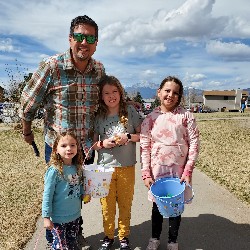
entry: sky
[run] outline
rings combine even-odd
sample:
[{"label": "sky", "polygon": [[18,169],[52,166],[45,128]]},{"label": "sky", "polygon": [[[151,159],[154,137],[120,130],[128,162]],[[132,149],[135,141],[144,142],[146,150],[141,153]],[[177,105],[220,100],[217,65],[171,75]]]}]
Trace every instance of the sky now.
[{"label": "sky", "polygon": [[226,90],[250,88],[250,17],[249,12],[250,4],[249,0],[239,0],[235,1],[221,0],[130,0],[123,1],[105,0],[31,0],[11,0],[5,1],[1,0],[0,5],[0,86],[6,88],[10,85],[11,79],[8,74],[14,76],[14,79],[22,79],[24,74],[35,71],[39,63],[43,58],[66,51],[69,47],[68,37],[71,20],[77,16],[85,14],[95,20],[99,27],[99,38],[96,52],[93,57],[103,63],[107,74],[116,76],[125,87],[137,85],[149,86],[153,84],[159,86],[162,80],[169,75],[178,76],[185,87],[196,88],[206,90]]}]

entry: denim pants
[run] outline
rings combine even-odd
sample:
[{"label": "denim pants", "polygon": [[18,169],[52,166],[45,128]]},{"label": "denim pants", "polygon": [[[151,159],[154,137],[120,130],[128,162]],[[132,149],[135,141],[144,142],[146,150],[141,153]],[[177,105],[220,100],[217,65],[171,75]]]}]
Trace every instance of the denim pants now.
[{"label": "denim pants", "polygon": [[[47,165],[49,163],[52,151],[52,147],[50,147],[46,142],[45,145],[45,160]],[[53,240],[53,236],[51,232],[51,231],[46,229],[46,238],[48,242],[49,243],[51,244]],[[85,164],[93,164],[95,155],[95,151],[92,151],[92,153],[91,158],[85,160]],[[78,219],[80,220],[79,225],[80,223],[79,234],[82,234],[82,225],[83,223],[82,216]],[[85,157],[85,155],[83,151],[82,152],[83,156],[83,160]]]}]

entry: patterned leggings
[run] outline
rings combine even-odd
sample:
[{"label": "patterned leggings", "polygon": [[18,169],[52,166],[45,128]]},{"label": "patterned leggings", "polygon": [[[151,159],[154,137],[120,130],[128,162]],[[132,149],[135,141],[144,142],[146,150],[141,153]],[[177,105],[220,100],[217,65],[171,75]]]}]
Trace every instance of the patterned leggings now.
[{"label": "patterned leggings", "polygon": [[53,250],[62,250],[60,249],[67,250],[78,250],[78,240],[79,222],[80,218],[79,218],[71,222],[59,224],[60,223],[54,223],[54,229],[51,231],[53,235],[53,239],[52,246],[51,246]]}]

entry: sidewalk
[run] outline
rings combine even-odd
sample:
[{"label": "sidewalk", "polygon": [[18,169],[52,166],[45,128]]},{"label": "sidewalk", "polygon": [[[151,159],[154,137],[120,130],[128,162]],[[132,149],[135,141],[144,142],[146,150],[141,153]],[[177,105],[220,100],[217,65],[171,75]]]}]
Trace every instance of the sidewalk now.
[{"label": "sidewalk", "polygon": [[[244,204],[229,192],[214,182],[199,170],[195,169],[193,177],[193,187],[195,194],[194,200],[191,205],[186,205],[185,210],[182,216],[182,221],[179,233],[179,245],[181,250],[250,250],[250,207]],[[151,235],[151,204],[147,199],[147,191],[143,184],[140,175],[140,165],[137,163],[135,192],[132,209],[131,228],[131,233],[130,240],[132,249],[145,250],[149,239]],[[84,224],[84,236],[91,245],[93,250],[97,250],[104,236],[103,231],[101,209],[99,199],[93,199],[90,203],[83,206],[82,213]],[[38,236],[42,229],[42,219],[40,218],[37,224],[37,230],[31,240],[27,245],[25,250],[29,250],[34,249]],[[160,249],[166,249],[167,245],[167,230],[168,220],[165,218],[162,232]],[[44,236],[41,234],[37,249],[45,249],[45,243]],[[117,237],[113,249],[119,249]]]}]

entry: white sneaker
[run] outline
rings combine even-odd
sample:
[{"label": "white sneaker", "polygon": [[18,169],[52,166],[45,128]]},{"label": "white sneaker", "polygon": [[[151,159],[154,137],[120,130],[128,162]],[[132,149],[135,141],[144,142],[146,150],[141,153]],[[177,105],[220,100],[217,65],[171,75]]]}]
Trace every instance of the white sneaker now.
[{"label": "white sneaker", "polygon": [[178,247],[178,243],[175,243],[171,242],[173,243],[168,243],[167,248],[167,250],[178,250],[179,248]]},{"label": "white sneaker", "polygon": [[147,250],[157,250],[160,244],[160,240],[159,240],[155,238],[150,238],[149,241],[149,243],[146,249]]}]

